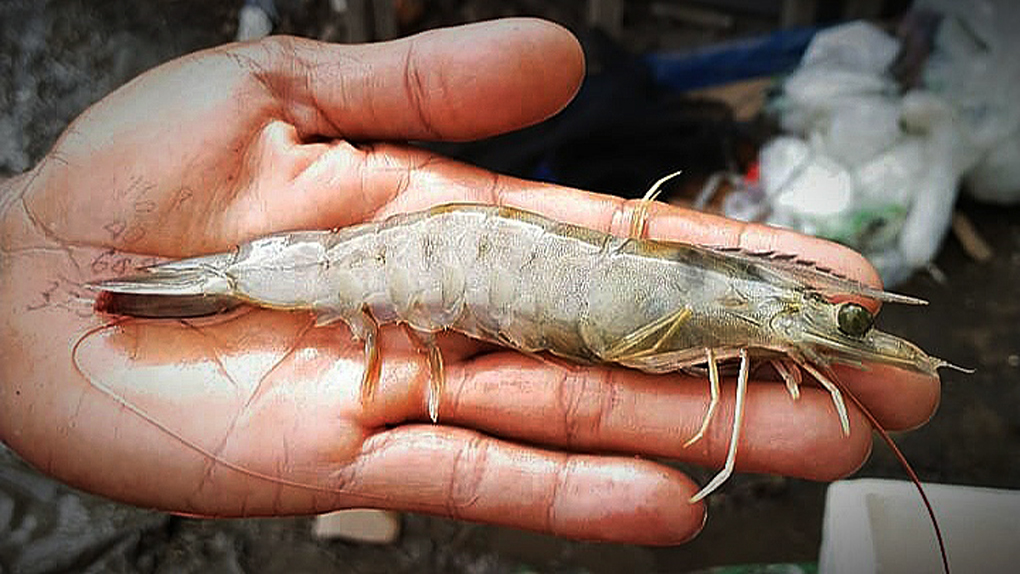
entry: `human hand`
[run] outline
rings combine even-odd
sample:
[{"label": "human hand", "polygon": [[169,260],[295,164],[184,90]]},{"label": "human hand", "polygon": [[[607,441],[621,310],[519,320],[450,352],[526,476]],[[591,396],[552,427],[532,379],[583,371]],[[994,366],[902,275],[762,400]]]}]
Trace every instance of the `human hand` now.
[{"label": "human hand", "polygon": [[[624,235],[633,205],[610,197],[501,177],[391,140],[474,139],[522,127],[554,113],[571,98],[584,73],[576,41],[562,28],[531,20],[508,20],[444,30],[379,45],[339,46],[282,38],[218,48],[175,60],[134,80],[81,115],[37,169],[7,184],[9,201],[0,203],[0,342],[0,438],[40,469],[78,487],[129,503],[206,516],[297,514],[364,506],[420,511],[583,538],[653,544],[678,543],[696,534],[704,519],[704,505],[686,502],[698,486],[675,469],[630,455],[665,457],[719,467],[727,451],[733,385],[724,386],[724,400],[704,439],[685,449],[682,445],[699,427],[708,401],[707,382],[681,375],[657,377],[617,368],[563,368],[451,334],[440,336],[448,378],[438,425],[426,424],[427,363],[397,329],[383,329],[381,382],[371,403],[360,404],[361,348],[343,327],[313,327],[310,315],[257,309],[221,318],[185,322],[129,320],[110,326],[93,312],[84,282],[111,277],[155,260],[223,251],[252,238],[281,230],[340,227],[451,201],[500,203]],[[751,383],[737,468],[825,480],[849,473],[867,457],[871,442],[866,420],[851,406],[851,437],[843,437],[827,393],[810,387],[793,403],[782,385]],[[877,280],[871,267],[850,250],[796,234],[656,205],[647,231],[651,237],[799,253],[869,283]],[[924,422],[938,400],[938,380],[877,366],[869,372],[840,371],[844,381],[889,429],[907,428]]]}]

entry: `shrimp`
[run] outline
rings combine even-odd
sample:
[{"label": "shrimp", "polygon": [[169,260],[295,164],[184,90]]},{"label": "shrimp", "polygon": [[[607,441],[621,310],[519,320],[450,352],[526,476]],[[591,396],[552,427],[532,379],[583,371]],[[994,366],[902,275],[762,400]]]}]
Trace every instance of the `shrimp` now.
[{"label": "shrimp", "polygon": [[628,238],[564,223],[512,207],[453,203],[341,229],[278,233],[251,241],[233,250],[145,267],[140,274],[93,283],[101,292],[95,308],[106,313],[151,317],[192,317],[218,313],[245,304],[274,309],[312,311],[319,326],[343,321],[364,345],[365,364],[360,400],[371,401],[379,376],[380,354],[377,342],[380,325],[399,323],[408,326],[427,353],[431,374],[426,408],[433,423],[439,419],[444,378],[442,358],[435,335],[447,330],[535,355],[546,353],[583,365],[614,364],[655,374],[704,367],[712,396],[699,430],[687,442],[687,446],[702,438],[720,400],[720,361],[739,360],[734,418],[724,467],[690,501],[696,503],[720,487],[733,472],[742,425],[751,361],[755,357],[771,363],[795,399],[805,371],[830,393],[844,435],[850,433],[848,413],[832,364],[864,368],[865,363],[881,363],[934,376],[941,367],[959,368],[927,354],[910,342],[873,328],[874,314],[856,302],[830,302],[836,295],[918,305],[925,301],[876,289],[784,254],[757,253],[643,239],[646,208],[668,176],[654,185],[635,213]]}]

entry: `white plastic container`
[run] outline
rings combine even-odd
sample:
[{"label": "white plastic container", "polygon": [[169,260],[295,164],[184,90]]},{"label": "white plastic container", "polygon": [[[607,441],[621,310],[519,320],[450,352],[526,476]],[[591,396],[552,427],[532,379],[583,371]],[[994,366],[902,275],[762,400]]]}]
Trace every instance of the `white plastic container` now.
[{"label": "white plastic container", "polygon": [[[893,574],[938,573],[942,571],[941,559],[932,525],[914,485],[906,481],[870,479],[833,482],[827,493],[819,567],[819,574]],[[924,487],[932,503],[946,543],[951,571],[955,573],[1003,573],[1020,571],[1020,491],[926,483]]]}]

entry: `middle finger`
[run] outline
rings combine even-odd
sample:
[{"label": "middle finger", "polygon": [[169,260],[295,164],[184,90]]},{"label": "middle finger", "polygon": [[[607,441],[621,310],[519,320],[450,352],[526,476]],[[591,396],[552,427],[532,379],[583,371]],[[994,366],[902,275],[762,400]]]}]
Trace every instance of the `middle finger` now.
[{"label": "middle finger", "polygon": [[[708,381],[684,375],[655,376],[618,368],[572,368],[550,365],[511,353],[496,353],[447,369],[448,388],[443,398],[441,422],[480,429],[497,435],[580,451],[622,452],[678,459],[703,465],[720,466],[726,455],[732,427],[735,383],[724,378],[720,404],[703,438],[686,448],[683,444],[696,433],[705,415],[709,401]],[[806,385],[798,401],[792,401],[783,385],[753,380],[749,387],[737,464],[742,470],[780,473],[803,478],[829,480],[855,471],[871,450],[870,426],[858,410],[850,406],[851,435],[844,436],[829,393]]]}]

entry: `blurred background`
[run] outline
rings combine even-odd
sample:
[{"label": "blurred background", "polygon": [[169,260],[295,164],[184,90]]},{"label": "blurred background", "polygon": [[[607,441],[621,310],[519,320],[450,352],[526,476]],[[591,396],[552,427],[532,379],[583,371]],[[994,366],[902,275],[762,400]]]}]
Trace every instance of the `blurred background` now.
[{"label": "blurred background", "polygon": [[[76,115],[130,78],[163,62],[198,49],[280,33],[338,42],[379,41],[442,26],[512,15],[540,16],[566,25],[583,41],[589,74],[576,100],[564,112],[538,126],[482,142],[421,145],[501,172],[629,197],[639,197],[653,180],[681,168],[685,173],[669,185],[663,200],[739,218],[783,225],[845,243],[865,253],[895,290],[930,300],[928,308],[886,307],[879,321],[883,329],[912,340],[934,355],[977,370],[973,375],[943,372],[944,400],[932,421],[921,429],[894,437],[924,482],[1020,489],[1020,305],[1015,296],[1020,274],[1020,112],[1019,7],[1008,0],[938,1],[670,0],[262,0],[210,2],[195,0],[0,0],[0,178],[33,167]],[[125,506],[81,493],[41,476],[0,446],[0,572],[592,572],[689,572],[727,565],[769,564],[816,571],[827,485],[766,475],[738,475],[709,499],[709,522],[699,538],[683,547],[659,548],[574,542],[526,532],[409,514],[399,516],[399,534],[378,544],[316,535],[311,518],[199,521]],[[892,454],[880,444],[856,477],[906,478]],[[683,468],[704,483],[715,471]]]}]

